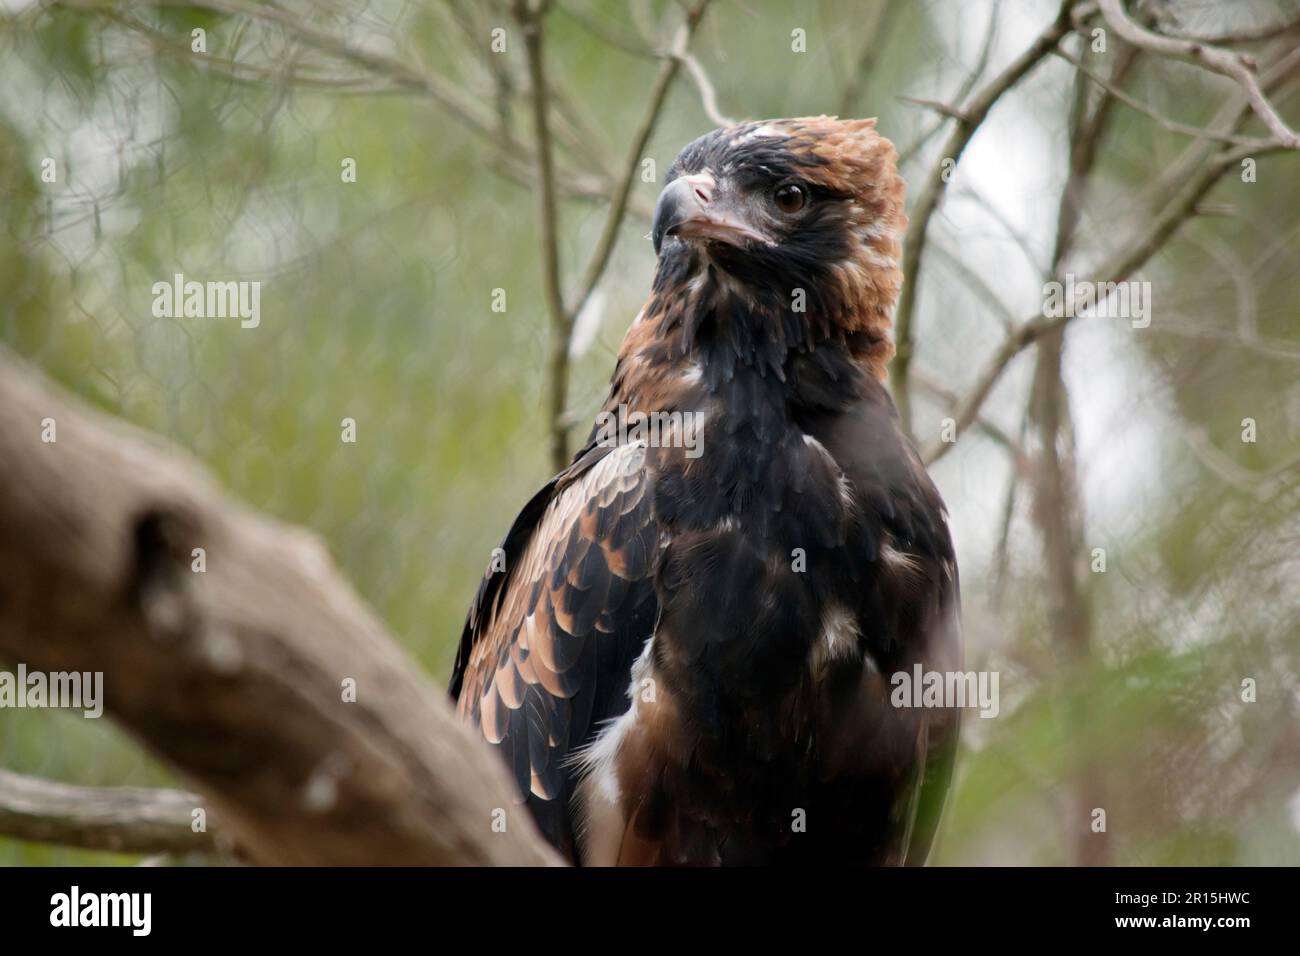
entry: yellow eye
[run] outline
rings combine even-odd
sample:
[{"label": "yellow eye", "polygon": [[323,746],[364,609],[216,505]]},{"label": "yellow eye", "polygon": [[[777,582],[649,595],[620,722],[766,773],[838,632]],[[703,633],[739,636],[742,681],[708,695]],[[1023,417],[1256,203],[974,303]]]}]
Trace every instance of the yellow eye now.
[{"label": "yellow eye", "polygon": [[779,210],[784,213],[791,214],[798,212],[803,208],[806,202],[807,194],[804,188],[796,184],[786,184],[777,188],[774,194],[774,200]]}]

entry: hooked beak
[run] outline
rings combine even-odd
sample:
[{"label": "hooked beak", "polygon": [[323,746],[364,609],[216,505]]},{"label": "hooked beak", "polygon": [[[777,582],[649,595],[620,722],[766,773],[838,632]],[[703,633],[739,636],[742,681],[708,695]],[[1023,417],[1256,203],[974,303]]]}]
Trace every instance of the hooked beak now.
[{"label": "hooked beak", "polygon": [[770,243],[767,238],[714,204],[715,180],[709,173],[701,173],[680,177],[665,187],[656,204],[651,235],[656,256],[660,253],[665,236],[675,236],[685,239],[700,239],[723,242],[738,246],[751,242]]}]

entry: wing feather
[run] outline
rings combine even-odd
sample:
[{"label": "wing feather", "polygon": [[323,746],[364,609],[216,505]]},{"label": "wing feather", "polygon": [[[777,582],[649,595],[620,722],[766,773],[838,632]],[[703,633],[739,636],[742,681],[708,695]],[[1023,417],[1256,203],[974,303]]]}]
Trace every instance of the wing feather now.
[{"label": "wing feather", "polygon": [[506,569],[486,574],[464,629],[450,688],[462,716],[479,725],[485,738],[500,749],[545,836],[563,852],[576,857],[571,801],[577,773],[568,755],[591,742],[599,725],[626,710],[631,666],[651,633],[658,608],[653,589],[651,556],[657,540],[644,447],[592,448],[530,501],[503,541]]}]

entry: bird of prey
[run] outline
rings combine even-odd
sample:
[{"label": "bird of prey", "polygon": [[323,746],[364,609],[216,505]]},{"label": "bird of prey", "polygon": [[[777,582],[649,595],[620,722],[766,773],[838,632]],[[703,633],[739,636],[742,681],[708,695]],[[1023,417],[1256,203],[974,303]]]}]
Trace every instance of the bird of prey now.
[{"label": "bird of prey", "polygon": [[543,835],[573,862],[588,865],[918,864],[928,855],[950,778],[958,727],[957,709],[894,706],[891,677],[915,670],[949,673],[961,666],[957,570],[943,503],[900,425],[885,385],[892,313],[903,278],[899,266],[904,194],[893,145],[866,121],[822,117],[744,122],[710,132],[687,145],[670,167],[650,233],[658,260],[650,298],[625,336],[598,424],[571,464],[530,499],[507,533],[468,613],[449,689],[460,711],[502,755]]}]

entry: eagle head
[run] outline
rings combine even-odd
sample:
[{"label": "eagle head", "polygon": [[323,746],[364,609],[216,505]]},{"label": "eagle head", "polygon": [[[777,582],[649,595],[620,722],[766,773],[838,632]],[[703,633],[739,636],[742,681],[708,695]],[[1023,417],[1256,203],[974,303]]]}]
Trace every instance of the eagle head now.
[{"label": "eagle head", "polygon": [[897,170],[894,145],[875,130],[875,119],[841,120],[824,116],[747,122],[714,130],[686,146],[669,169],[666,185],[656,205],[651,237],[659,262],[655,290],[695,289],[694,307],[719,308],[736,301],[746,311],[787,327],[792,316],[801,318],[797,337],[810,343],[833,334],[852,338],[860,355],[879,377],[892,351],[887,332],[902,280],[900,260],[905,185]]}]

